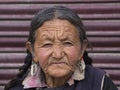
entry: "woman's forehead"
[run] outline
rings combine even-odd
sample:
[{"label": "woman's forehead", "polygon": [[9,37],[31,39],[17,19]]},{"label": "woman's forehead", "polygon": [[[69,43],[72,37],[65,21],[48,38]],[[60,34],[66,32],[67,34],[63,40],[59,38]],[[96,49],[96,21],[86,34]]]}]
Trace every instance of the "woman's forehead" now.
[{"label": "woman's forehead", "polygon": [[77,32],[78,33],[75,26],[68,21],[66,20],[55,19],[48,21],[44,22],[42,26],[40,28],[39,27],[37,31],[39,31],[36,33],[48,33],[46,32],[51,33],[55,33],[53,32],[58,33],[64,33],[62,32],[66,33],[71,32],[72,33]]},{"label": "woman's forehead", "polygon": [[47,21],[39,28],[38,29],[36,33],[36,40],[42,41],[40,40],[44,41],[45,40],[52,40],[53,41],[58,40],[62,41],[67,40],[71,40],[76,42],[79,41],[79,35],[78,31],[75,26],[70,23],[69,21],[65,20],[54,19],[54,20]]}]

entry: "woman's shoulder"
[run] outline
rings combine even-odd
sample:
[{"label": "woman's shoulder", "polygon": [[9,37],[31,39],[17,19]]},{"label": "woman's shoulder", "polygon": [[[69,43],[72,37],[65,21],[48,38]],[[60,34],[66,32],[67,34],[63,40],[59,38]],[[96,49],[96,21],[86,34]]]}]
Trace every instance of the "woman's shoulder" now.
[{"label": "woman's shoulder", "polygon": [[[103,79],[104,79],[105,73],[104,71],[95,67],[91,65],[86,65],[85,73],[85,77],[84,81],[88,84],[89,84],[89,88],[90,88],[93,90],[100,90]],[[93,87],[94,89],[92,89]],[[86,87],[86,84],[85,85]]]},{"label": "woman's shoulder", "polygon": [[104,70],[97,68],[91,65],[86,65],[86,67],[85,72],[90,75],[94,76],[98,76],[96,75],[101,76],[103,77],[106,73]]},{"label": "woman's shoulder", "polygon": [[[90,81],[95,83],[92,84],[96,85],[96,84],[100,86],[99,87],[103,88],[102,87],[104,88],[101,90],[118,90],[114,83],[112,82],[111,78],[107,76],[105,71],[101,69],[94,67],[90,65],[86,65],[86,73],[87,75],[85,76],[88,76],[89,80],[92,80]],[[94,80],[95,80],[96,81],[94,81]],[[103,85],[102,84],[103,82]],[[99,86],[97,86],[97,87],[98,87]]]}]

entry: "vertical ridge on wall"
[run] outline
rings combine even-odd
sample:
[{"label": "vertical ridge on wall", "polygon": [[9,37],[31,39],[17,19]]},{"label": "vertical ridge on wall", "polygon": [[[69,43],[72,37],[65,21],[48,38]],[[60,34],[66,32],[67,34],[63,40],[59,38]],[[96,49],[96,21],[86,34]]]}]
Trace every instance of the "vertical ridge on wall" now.
[{"label": "vertical ridge on wall", "polygon": [[50,6],[59,5],[65,6],[72,9],[73,10],[78,13],[78,14],[81,18],[82,19],[85,26],[87,35],[89,40],[92,45],[93,49],[88,49],[89,54],[90,56],[93,60],[93,65],[106,71],[110,76],[119,89],[120,90],[120,0],[0,0],[0,90],[3,90],[5,84],[14,77],[18,73],[18,69],[23,63],[26,53],[25,43],[27,40],[30,22],[35,13],[42,9],[42,8]]}]

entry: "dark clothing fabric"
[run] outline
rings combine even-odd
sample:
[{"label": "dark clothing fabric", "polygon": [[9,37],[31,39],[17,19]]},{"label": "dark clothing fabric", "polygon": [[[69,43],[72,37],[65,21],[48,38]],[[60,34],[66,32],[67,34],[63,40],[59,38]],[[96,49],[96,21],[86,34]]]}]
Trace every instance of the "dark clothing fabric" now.
[{"label": "dark clothing fabric", "polygon": [[109,77],[105,76],[103,88],[103,90],[118,90],[115,85],[114,85],[112,81]]},{"label": "dark clothing fabric", "polygon": [[[106,76],[105,75],[105,74],[106,73],[101,70],[95,68],[89,65],[86,65],[85,74],[85,79],[84,79],[80,81],[75,81],[73,85],[69,86],[70,85],[66,83],[66,84],[60,87],[54,88],[40,88],[26,89],[25,90],[114,90],[118,90],[111,80],[111,79]],[[17,85],[13,87],[10,89],[8,90],[24,90],[22,84],[18,85]],[[104,75],[105,76],[104,81],[103,84],[103,88],[101,89],[102,82]]]}]

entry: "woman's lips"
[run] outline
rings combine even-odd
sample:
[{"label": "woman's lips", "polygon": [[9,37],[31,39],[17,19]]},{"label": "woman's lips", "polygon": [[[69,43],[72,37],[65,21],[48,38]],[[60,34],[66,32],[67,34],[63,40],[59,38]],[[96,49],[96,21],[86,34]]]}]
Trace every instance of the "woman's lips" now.
[{"label": "woman's lips", "polygon": [[53,62],[50,64],[68,64],[65,62]]}]

